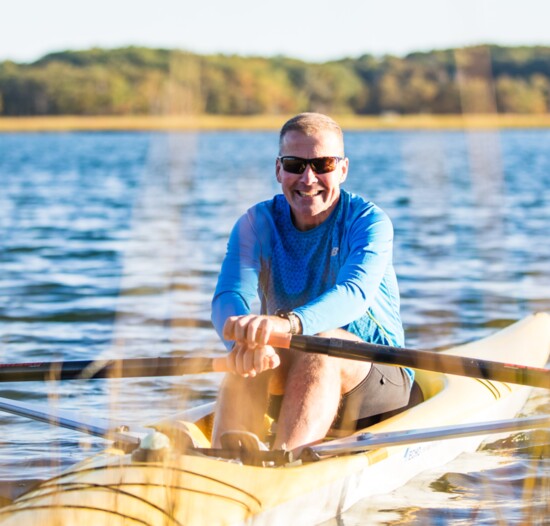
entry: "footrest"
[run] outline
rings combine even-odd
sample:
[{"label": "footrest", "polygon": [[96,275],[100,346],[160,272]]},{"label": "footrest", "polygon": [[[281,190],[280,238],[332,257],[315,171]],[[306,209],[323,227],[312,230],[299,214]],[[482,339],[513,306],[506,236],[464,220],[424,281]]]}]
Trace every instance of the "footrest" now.
[{"label": "footrest", "polygon": [[268,447],[253,433],[244,431],[227,431],[221,435],[220,440],[222,449],[233,452],[236,458],[240,458],[243,463],[251,465],[263,465],[266,455],[260,454],[269,451]]}]

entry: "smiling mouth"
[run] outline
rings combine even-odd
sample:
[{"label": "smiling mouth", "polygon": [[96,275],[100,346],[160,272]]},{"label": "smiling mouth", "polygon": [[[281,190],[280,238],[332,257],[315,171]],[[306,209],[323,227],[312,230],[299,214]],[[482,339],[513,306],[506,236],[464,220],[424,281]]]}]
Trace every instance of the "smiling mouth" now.
[{"label": "smiling mouth", "polygon": [[302,197],[315,197],[321,194],[322,192],[322,190],[318,190],[307,192],[298,190],[297,193]]}]

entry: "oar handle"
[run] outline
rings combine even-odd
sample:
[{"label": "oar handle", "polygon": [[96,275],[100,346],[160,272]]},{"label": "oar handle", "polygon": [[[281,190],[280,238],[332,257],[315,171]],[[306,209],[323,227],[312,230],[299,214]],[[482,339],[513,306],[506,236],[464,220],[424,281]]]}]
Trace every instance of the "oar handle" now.
[{"label": "oar handle", "polygon": [[212,358],[212,371],[215,372],[227,372],[229,371],[226,360],[226,359],[225,355],[224,357],[220,357]]},{"label": "oar handle", "polygon": [[269,345],[278,348],[290,349],[292,342],[292,335],[289,333],[281,333],[275,332],[271,334],[271,335],[268,341]]}]

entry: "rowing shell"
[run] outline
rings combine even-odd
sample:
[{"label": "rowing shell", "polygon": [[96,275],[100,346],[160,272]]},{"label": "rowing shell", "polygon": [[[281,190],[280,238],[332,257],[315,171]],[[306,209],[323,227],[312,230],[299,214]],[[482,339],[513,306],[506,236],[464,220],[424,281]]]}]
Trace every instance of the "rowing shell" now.
[{"label": "rowing shell", "polygon": [[[360,500],[372,495],[390,492],[423,471],[447,463],[462,452],[476,449],[484,436],[471,436],[405,445],[380,447],[353,454],[338,454],[338,448],[334,448],[334,455],[318,460],[267,462],[262,465],[250,465],[227,458],[215,458],[205,454],[212,417],[210,407],[197,408],[157,427],[173,438],[173,446],[156,454],[141,450],[129,453],[113,448],[76,465],[60,476],[45,482],[0,511],[0,526],[38,526],[231,525],[317,524],[338,515]],[[462,425],[514,417],[523,406],[531,389],[523,386],[417,370],[417,380],[424,394],[424,402],[358,433],[384,433],[437,426]],[[451,354],[542,368],[547,362],[550,349],[550,315],[537,313],[485,339],[445,351]],[[189,435],[200,449],[189,451]],[[175,438],[183,428],[180,439]]]}]

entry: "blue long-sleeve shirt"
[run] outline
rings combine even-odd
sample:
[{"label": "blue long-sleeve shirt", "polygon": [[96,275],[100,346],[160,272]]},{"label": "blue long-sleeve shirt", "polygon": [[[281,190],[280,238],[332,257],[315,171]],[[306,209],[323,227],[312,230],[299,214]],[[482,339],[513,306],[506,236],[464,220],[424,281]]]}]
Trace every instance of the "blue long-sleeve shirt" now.
[{"label": "blue long-sleeve shirt", "polygon": [[[403,347],[404,337],[399,311],[400,303],[397,281],[392,263],[393,227],[389,218],[380,208],[358,196],[342,190],[337,206],[329,218],[314,229],[299,231],[292,222],[290,208],[284,195],[277,195],[272,199],[253,206],[238,220],[232,231],[212,303],[212,321],[220,337],[226,319],[230,316],[251,313],[254,302],[259,300],[261,314],[274,314],[277,310],[292,311],[300,318],[304,334],[313,334],[340,327],[352,332],[366,341]],[[225,341],[229,349],[232,343]]]}]

